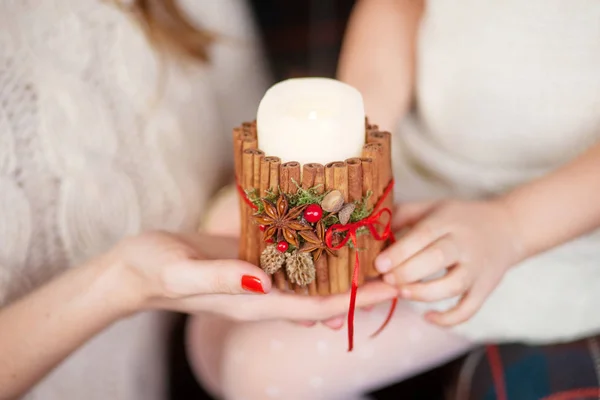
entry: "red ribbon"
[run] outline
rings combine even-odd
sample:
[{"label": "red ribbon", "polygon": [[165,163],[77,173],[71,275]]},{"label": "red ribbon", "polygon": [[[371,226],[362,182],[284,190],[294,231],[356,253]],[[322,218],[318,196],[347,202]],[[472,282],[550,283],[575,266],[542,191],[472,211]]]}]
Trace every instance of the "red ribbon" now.
[{"label": "red ribbon", "polygon": [[240,196],[248,206],[250,206],[253,210],[257,211],[258,209],[258,207],[250,200],[248,196],[244,190],[241,185],[237,184],[236,186],[239,194]]},{"label": "red ribbon", "polygon": [[[388,185],[369,216],[361,220],[351,224],[336,224],[330,227],[326,233],[326,245],[333,250],[338,250],[345,246],[350,240],[356,249],[357,245],[357,230],[361,228],[367,228],[374,239],[378,241],[382,241],[389,240],[393,243],[395,239],[391,229],[391,221],[392,213],[389,208],[380,209],[382,205],[393,189],[394,181],[392,180]],[[348,316],[348,351],[351,352],[353,348],[354,336],[354,318],[360,268],[359,254],[356,250],[352,279],[350,300]],[[395,310],[397,303],[397,299],[393,299],[388,315],[382,326],[371,336],[376,336],[383,331],[391,319]],[[336,245],[333,245],[333,239],[335,234],[343,234],[345,231],[346,235],[342,241]],[[381,222],[381,217],[388,216],[386,224]],[[383,226],[383,230],[380,234],[377,230],[376,226]]]}]

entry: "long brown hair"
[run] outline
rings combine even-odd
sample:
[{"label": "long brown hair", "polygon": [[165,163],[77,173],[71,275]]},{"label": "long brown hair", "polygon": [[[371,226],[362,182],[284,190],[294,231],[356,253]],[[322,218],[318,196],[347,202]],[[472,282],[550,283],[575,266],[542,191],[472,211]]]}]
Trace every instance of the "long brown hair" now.
[{"label": "long brown hair", "polygon": [[129,9],[138,17],[151,42],[160,50],[173,52],[185,57],[204,62],[208,61],[208,51],[216,36],[209,31],[201,29],[191,22],[179,6],[176,0],[133,0]]}]

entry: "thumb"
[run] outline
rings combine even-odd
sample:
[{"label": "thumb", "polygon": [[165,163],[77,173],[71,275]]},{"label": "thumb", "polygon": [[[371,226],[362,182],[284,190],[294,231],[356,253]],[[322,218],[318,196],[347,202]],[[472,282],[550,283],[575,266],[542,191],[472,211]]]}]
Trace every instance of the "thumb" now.
[{"label": "thumb", "polygon": [[164,286],[167,292],[176,296],[186,296],[204,294],[235,294],[250,293],[265,294],[271,290],[271,281],[269,277],[263,270],[252,264],[238,260],[193,260],[189,259],[173,265],[165,269],[162,277]]},{"label": "thumb", "polygon": [[392,224],[392,228],[394,231],[399,230],[408,226],[413,225],[430,213],[438,206],[439,202],[435,201],[428,201],[424,202],[417,202],[398,204],[395,209]]}]

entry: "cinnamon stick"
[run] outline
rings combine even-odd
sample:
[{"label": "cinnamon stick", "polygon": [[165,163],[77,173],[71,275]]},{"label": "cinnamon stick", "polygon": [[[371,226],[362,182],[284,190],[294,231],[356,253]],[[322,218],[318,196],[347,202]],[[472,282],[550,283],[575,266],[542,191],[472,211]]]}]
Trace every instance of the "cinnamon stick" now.
[{"label": "cinnamon stick", "polygon": [[[363,157],[372,160],[371,167],[371,176],[372,194],[369,200],[369,204],[372,208],[376,204],[383,191],[380,176],[383,166],[383,146],[379,143],[366,143],[363,148]],[[365,268],[365,276],[370,278],[379,276],[379,274],[374,267],[373,262],[376,257],[381,251],[384,244],[378,241],[369,236],[368,245],[368,256],[367,256],[369,268]]]},{"label": "cinnamon stick", "polygon": [[[367,134],[367,143],[379,143],[382,147],[382,161],[379,169],[380,173],[380,178],[379,187],[381,192],[383,192],[390,182],[392,178],[392,170],[391,147],[391,134],[388,132],[377,131],[373,130]],[[387,199],[391,199],[390,195]]]},{"label": "cinnamon stick", "polygon": [[260,165],[260,171],[259,194],[260,197],[265,197],[270,186],[270,162],[272,162],[272,157],[262,157]]},{"label": "cinnamon stick", "polygon": [[379,131],[379,129],[378,125],[374,124],[369,124],[368,123],[366,132],[367,134],[367,143],[368,141],[368,136],[370,133]]},{"label": "cinnamon stick", "polygon": [[[287,162],[281,166],[281,172],[280,184],[282,193],[291,194],[296,193],[298,189],[297,185],[300,181],[301,171],[300,163],[294,161],[292,162]],[[293,290],[299,294],[306,294],[306,288],[291,283],[288,278],[288,284],[289,288]]]},{"label": "cinnamon stick", "polygon": [[[261,197],[265,197],[269,188],[270,168],[270,163],[268,157],[263,157],[260,161],[260,173],[259,188],[258,195]],[[259,228],[259,254],[261,254],[267,246],[264,240],[263,234],[260,231],[260,226]]]},{"label": "cinnamon stick", "polygon": [[[329,294],[336,294],[340,293],[338,271],[338,258],[327,254],[327,259],[329,279]],[[327,192],[336,189],[334,175],[334,166],[337,162],[333,162],[325,165],[325,188]]]},{"label": "cinnamon stick", "polygon": [[[264,159],[269,162],[269,190],[278,195],[279,191],[279,183],[281,160],[277,157],[269,156]],[[285,277],[285,273],[281,269],[273,275],[273,279],[276,287],[280,290],[286,290],[287,286]]]},{"label": "cinnamon stick", "polygon": [[242,136],[243,130],[240,126],[233,129],[233,145],[234,159],[235,179],[239,182],[241,178],[241,174],[242,162],[241,163],[242,155]]},{"label": "cinnamon stick", "polygon": [[362,168],[362,162],[360,158],[353,158],[346,160],[346,162],[348,173],[348,202],[358,202],[362,200],[363,173]]},{"label": "cinnamon stick", "polygon": [[[377,255],[374,250],[375,240],[369,235],[359,235],[357,239],[359,244],[359,259],[362,273],[359,276],[359,284],[363,284],[365,276],[376,276],[377,272],[374,266],[374,260]],[[362,193],[363,196],[367,196],[367,209],[372,210],[377,200],[373,193],[373,160],[370,158],[362,158],[361,160],[363,176]]]},{"label": "cinnamon stick", "polygon": [[265,161],[269,162],[269,167],[270,172],[269,181],[269,189],[272,193],[277,194],[279,193],[279,169],[281,164],[281,160],[277,157],[273,156],[265,157]]},{"label": "cinnamon stick", "polygon": [[[368,134],[367,140],[373,143],[378,143],[382,145],[382,162],[379,171],[379,187],[382,195],[393,179],[393,169],[391,153],[391,136],[390,132],[373,131]],[[393,192],[392,190],[387,196],[385,200],[382,204],[382,208],[387,208],[393,212],[394,205]],[[381,249],[385,247],[386,243],[381,243]]]},{"label": "cinnamon stick", "polygon": [[[250,261],[250,256],[252,241],[250,235],[248,233],[251,226],[249,222],[252,211],[248,205],[244,203],[241,216],[243,238],[240,239],[240,258],[246,261]],[[242,152],[242,178],[240,184],[242,185],[242,189],[247,193],[253,188],[253,171],[254,149],[248,149]]]},{"label": "cinnamon stick", "polygon": [[[360,158],[352,158],[347,160],[346,161],[348,172],[348,201],[356,203],[357,207],[359,207],[363,195],[362,185],[363,187],[363,175],[362,162]],[[348,278],[351,283],[355,266],[356,254],[358,252],[360,253],[362,249],[360,246],[360,240],[362,235],[358,235],[357,240],[356,247],[349,249],[349,253],[348,266],[349,274]],[[364,282],[364,264],[361,264],[359,270],[359,283]]]},{"label": "cinnamon stick", "polygon": [[256,124],[251,122],[245,122],[242,124],[242,128],[244,132],[248,132],[250,135],[250,136],[255,138],[257,137]]},{"label": "cinnamon stick", "polygon": [[[323,165],[316,163],[311,163],[303,165],[302,182],[302,188],[305,189],[315,188],[318,194],[324,193],[324,169]],[[314,296],[319,294],[324,295],[329,294],[329,280],[327,268],[327,260],[325,256],[322,256],[315,262],[316,276],[315,280],[308,285],[308,291],[309,295]],[[318,180],[322,182],[317,188],[318,183],[314,183]],[[323,288],[322,293],[319,288]]]},{"label": "cinnamon stick", "polygon": [[[259,226],[252,221],[252,216],[255,212],[246,204],[247,212],[247,228],[248,244],[249,248],[248,253],[248,261],[255,265],[260,265],[261,243],[263,243],[262,236]],[[252,152],[253,157],[252,164],[252,184],[251,189],[255,196],[260,196],[261,163],[264,158],[264,152],[258,149],[250,149],[245,151],[245,155],[248,152]]]},{"label": "cinnamon stick", "polygon": [[[242,141],[242,152],[244,152],[246,150],[252,149],[256,149],[257,147],[257,141],[255,138],[245,137],[244,137]],[[247,134],[245,133],[242,135],[244,136]]]},{"label": "cinnamon stick", "polygon": [[[337,264],[338,274],[338,288],[340,293],[343,293],[349,290],[350,286],[349,257],[349,248],[345,246],[338,250]],[[348,168],[346,162],[338,162],[334,164],[334,184],[336,189],[340,191],[343,194],[345,203],[349,202],[348,173]]]}]

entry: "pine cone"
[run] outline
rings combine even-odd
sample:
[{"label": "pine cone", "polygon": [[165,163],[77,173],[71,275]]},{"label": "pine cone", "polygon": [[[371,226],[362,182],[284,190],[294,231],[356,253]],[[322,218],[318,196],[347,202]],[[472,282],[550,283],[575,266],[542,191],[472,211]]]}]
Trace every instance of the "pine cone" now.
[{"label": "pine cone", "polygon": [[284,253],[280,252],[275,245],[268,245],[262,253],[260,259],[260,265],[263,270],[268,274],[272,274],[278,271],[282,267],[286,257]]},{"label": "pine cone", "polygon": [[308,253],[304,252],[295,251],[287,255],[286,268],[287,275],[290,282],[301,286],[305,286],[314,281],[316,272],[312,256]]}]

